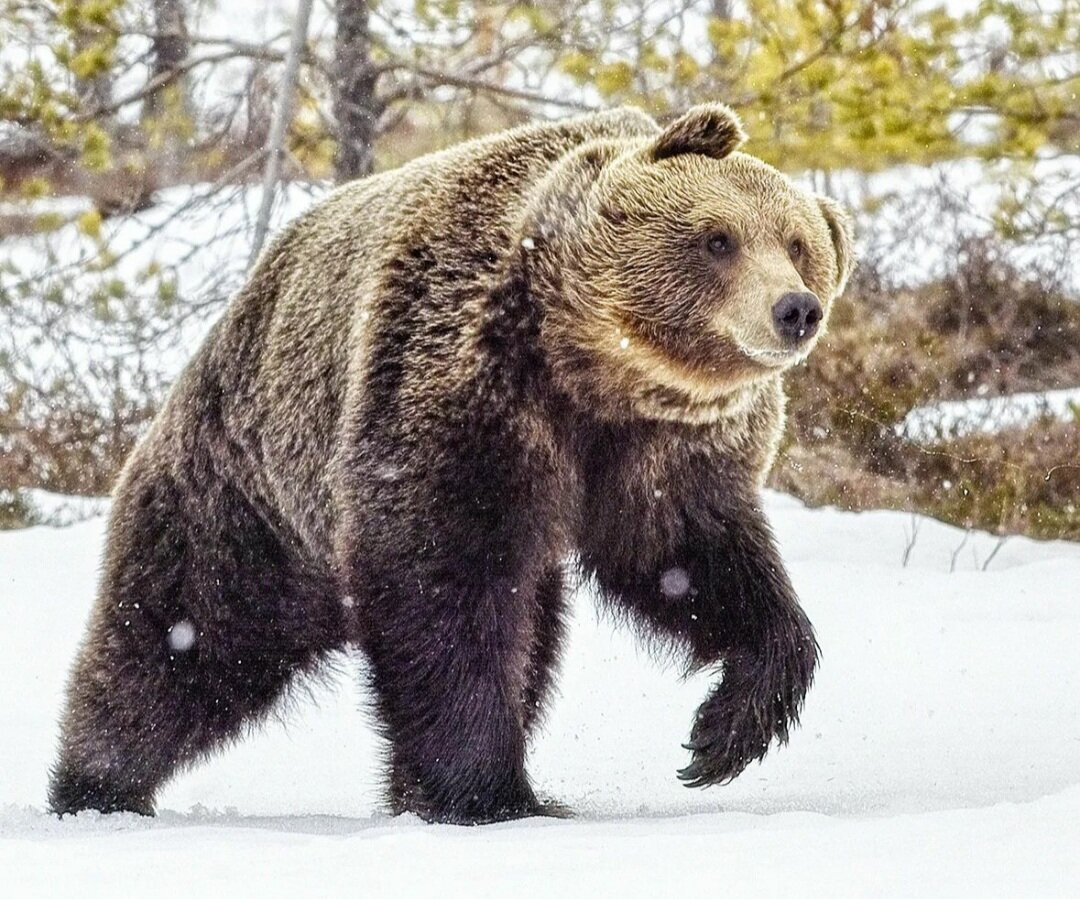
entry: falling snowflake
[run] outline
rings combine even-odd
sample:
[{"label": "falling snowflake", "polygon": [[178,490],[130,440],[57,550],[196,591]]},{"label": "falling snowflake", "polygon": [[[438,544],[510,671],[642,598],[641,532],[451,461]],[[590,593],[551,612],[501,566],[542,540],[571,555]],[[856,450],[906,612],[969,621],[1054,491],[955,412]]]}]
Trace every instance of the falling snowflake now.
[{"label": "falling snowflake", "polygon": [[660,587],[663,594],[672,599],[679,599],[685,596],[690,590],[690,577],[685,569],[678,567],[674,567],[665,571],[660,578]]},{"label": "falling snowflake", "polygon": [[167,641],[170,648],[177,652],[188,652],[194,645],[196,637],[196,632],[193,624],[189,621],[185,620],[181,620],[174,625],[169,631],[167,637]]}]

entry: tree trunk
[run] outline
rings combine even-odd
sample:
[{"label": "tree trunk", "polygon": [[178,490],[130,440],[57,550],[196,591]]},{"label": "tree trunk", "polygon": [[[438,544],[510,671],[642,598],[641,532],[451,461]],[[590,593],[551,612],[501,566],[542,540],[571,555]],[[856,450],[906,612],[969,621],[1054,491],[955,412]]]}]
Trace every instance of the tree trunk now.
[{"label": "tree trunk", "polygon": [[[153,0],[154,29],[155,33],[151,46],[152,62],[150,76],[151,80],[175,71],[183,64],[189,53],[189,42],[186,24],[186,12],[184,0]],[[157,90],[146,99],[145,113],[149,116],[155,116],[163,111],[164,90]],[[184,99],[183,85],[179,88]]]},{"label": "tree trunk", "polygon": [[[711,69],[713,80],[711,87],[719,99],[727,99],[732,89],[734,61],[718,47],[714,47],[712,55],[712,65]],[[716,19],[726,22],[731,21],[734,17],[733,0],[710,0],[708,5],[711,16]]]},{"label": "tree trunk", "polygon": [[379,72],[370,59],[369,10],[367,0],[336,0],[335,68],[332,86],[333,113],[337,124],[337,149],[335,163],[336,181],[342,182],[370,174],[374,164],[374,143],[382,108],[375,95]]}]

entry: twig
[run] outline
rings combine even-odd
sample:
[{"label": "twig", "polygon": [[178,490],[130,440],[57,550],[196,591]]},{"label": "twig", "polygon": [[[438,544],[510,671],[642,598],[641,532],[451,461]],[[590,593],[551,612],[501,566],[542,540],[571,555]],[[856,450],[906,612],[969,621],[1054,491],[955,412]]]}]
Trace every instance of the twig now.
[{"label": "twig", "polygon": [[506,96],[532,103],[547,104],[564,108],[586,111],[595,111],[597,107],[587,102],[566,98],[562,98],[492,83],[482,79],[459,76],[422,67],[401,64],[394,67],[410,72],[416,77],[448,86]]},{"label": "twig", "polygon": [[[73,116],[74,122],[85,122],[110,115],[131,104],[141,100],[169,85],[193,69],[203,65],[214,64],[236,58],[250,58],[252,54],[236,49],[229,50],[193,57],[149,80],[139,88],[103,106],[97,106]],[[267,49],[258,57],[266,60],[279,61],[283,58],[280,52]]]},{"label": "twig", "polygon": [[967,529],[962,540],[953,552],[951,557],[950,568],[950,573],[954,573],[956,569],[957,561],[960,554],[964,547],[968,542],[971,536],[971,529]]},{"label": "twig", "polygon": [[981,564],[981,570],[986,571],[992,561],[1009,538],[1007,534],[999,538],[995,546],[985,561]]},{"label": "twig", "polygon": [[905,534],[907,538],[907,542],[902,555],[902,567],[906,568],[908,566],[913,549],[916,543],[921,524],[921,519],[913,513],[911,519],[911,526],[910,533],[905,526]]}]

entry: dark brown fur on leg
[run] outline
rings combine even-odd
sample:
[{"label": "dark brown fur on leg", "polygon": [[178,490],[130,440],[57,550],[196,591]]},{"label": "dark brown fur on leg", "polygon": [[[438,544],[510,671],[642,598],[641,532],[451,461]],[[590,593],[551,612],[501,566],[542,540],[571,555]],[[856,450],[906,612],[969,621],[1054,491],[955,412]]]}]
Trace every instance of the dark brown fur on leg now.
[{"label": "dark brown fur on leg", "polygon": [[543,576],[535,591],[536,603],[535,618],[536,622],[527,671],[523,703],[523,724],[527,736],[531,736],[545,715],[551,700],[567,627],[567,602],[565,594],[565,578],[561,566],[556,566],[548,570]]},{"label": "dark brown fur on leg", "polygon": [[69,684],[67,706],[62,724],[59,759],[53,771],[49,793],[50,808],[61,815],[87,809],[152,814],[155,792],[179,767],[196,760],[233,737],[274,703],[295,673],[315,666],[321,654],[338,642],[340,630],[325,579],[284,548],[265,522],[226,484],[202,493],[205,504],[196,519],[176,483],[163,475],[144,478],[136,470],[117,498],[101,590],[89,632]]},{"label": "dark brown fur on leg", "polygon": [[[527,656],[521,716],[522,730],[526,739],[531,737],[549,704],[566,628],[566,604],[562,566],[552,566],[542,576],[534,592],[535,600],[532,608],[522,608],[533,620],[533,642]],[[419,786],[399,752],[392,748],[390,761],[389,804],[395,814],[424,806]],[[526,813],[562,817],[569,817],[569,810],[560,804],[552,802],[529,803]]]},{"label": "dark brown fur on leg", "polygon": [[428,820],[472,824],[526,816],[540,811],[524,768],[523,698],[535,612],[531,597],[539,574],[536,539],[526,526],[505,519],[516,511],[513,488],[503,495],[493,482],[489,493],[479,485],[488,479],[478,475],[448,486],[449,499],[461,489],[476,498],[470,503],[425,504],[427,515],[401,514],[410,499],[390,491],[366,508],[375,520],[383,518],[383,501],[403,522],[424,520],[424,527],[394,535],[395,552],[383,552],[374,528],[356,544],[362,549],[349,566],[359,574],[365,648],[384,730],[391,746],[391,807],[396,811],[412,811]]},{"label": "dark brown fur on leg", "polygon": [[[596,446],[608,458],[589,485],[590,521],[616,524],[621,520],[641,523],[619,532],[607,526],[589,529],[581,560],[586,568],[596,574],[604,600],[617,610],[626,610],[649,634],[684,651],[693,669],[723,664],[723,679],[698,710],[687,748],[693,751],[692,763],[679,774],[689,787],[729,782],[752,761],[762,758],[773,741],[786,742],[811,682],[819,651],[811,625],[799,606],[753,489],[739,476],[726,473],[724,459],[711,456],[704,444],[690,452],[670,451],[666,439],[675,428],[659,425],[651,438],[609,435]],[[655,458],[656,481],[633,480],[624,466]]]},{"label": "dark brown fur on leg", "polygon": [[527,660],[525,639],[530,627],[526,592],[530,587],[528,570],[513,563],[514,553],[508,553],[510,565],[503,571],[503,553],[489,546],[474,555],[469,543],[451,539],[444,553],[436,551],[423,555],[406,550],[400,572],[372,563],[364,566],[368,584],[365,607],[377,636],[364,642],[383,724],[392,748],[391,803],[395,811],[413,811],[426,819],[454,823],[482,823],[532,814],[537,804],[524,770],[525,739],[519,702]]},{"label": "dark brown fur on leg", "polygon": [[[535,359],[536,312],[518,284],[492,294],[493,311],[478,337],[479,360],[473,376],[423,416],[406,415],[396,360],[408,352],[408,342],[427,338],[419,326],[385,336],[372,360],[364,394],[351,420],[353,448],[343,465],[349,513],[341,567],[350,580],[349,592],[360,598],[362,644],[368,656],[384,729],[391,746],[391,806],[431,820],[472,824],[542,813],[525,773],[525,697],[543,693],[558,646],[561,592],[552,572],[564,549],[559,526],[564,492],[556,489],[557,458],[546,419],[535,413],[541,370]],[[406,288],[422,296],[427,268],[409,273]]]},{"label": "dark brown fur on leg", "polygon": [[[428,820],[452,823],[483,823],[533,814],[536,802],[524,771],[524,736],[517,713],[503,692],[510,672],[498,669],[496,660],[482,658],[484,642],[505,640],[507,635],[488,632],[474,649],[430,647],[422,660],[407,660],[402,653],[370,652],[375,685],[386,730],[393,744],[392,805],[395,812],[411,811]],[[437,639],[469,639],[455,628],[453,633],[440,629]],[[477,604],[484,607],[491,599],[480,596]],[[490,609],[479,613],[488,618]]]}]

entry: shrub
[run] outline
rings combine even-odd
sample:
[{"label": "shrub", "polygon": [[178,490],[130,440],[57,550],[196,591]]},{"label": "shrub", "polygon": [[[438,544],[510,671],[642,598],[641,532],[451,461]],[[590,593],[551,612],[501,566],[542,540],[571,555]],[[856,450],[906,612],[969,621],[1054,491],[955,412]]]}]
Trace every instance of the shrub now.
[{"label": "shrub", "polygon": [[887,292],[871,274],[860,277],[834,310],[829,333],[806,364],[789,377],[789,423],[781,453],[772,475],[772,484],[813,504],[834,504],[848,509],[891,508],[922,512],[959,525],[1000,532],[1080,540],[1080,426],[1046,417],[1025,428],[963,436],[944,434],[918,440],[905,436],[901,424],[912,409],[942,401],[1080,386],[1080,305],[1036,277],[1024,277],[1004,262],[989,240],[967,243],[953,277],[917,288]]}]

